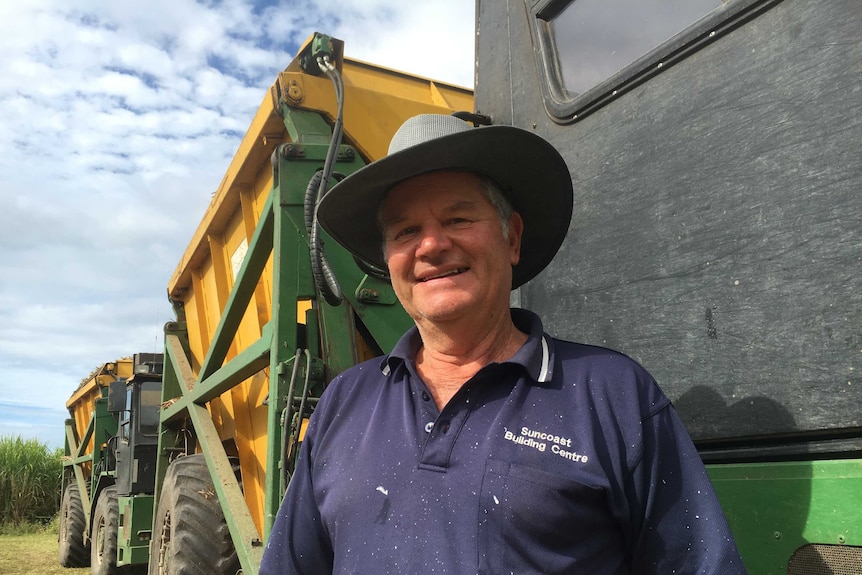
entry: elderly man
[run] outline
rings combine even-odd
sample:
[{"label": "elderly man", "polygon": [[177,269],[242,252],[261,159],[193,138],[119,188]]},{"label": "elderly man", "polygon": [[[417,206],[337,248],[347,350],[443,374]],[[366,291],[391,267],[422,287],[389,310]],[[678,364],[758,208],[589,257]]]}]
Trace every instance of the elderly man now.
[{"label": "elderly man", "polygon": [[543,332],[540,319],[530,312],[509,308],[509,291],[534,277],[551,261],[566,234],[572,210],[572,185],[565,162],[547,142],[529,132],[506,126],[474,128],[451,116],[423,115],[407,121],[396,134],[387,157],[364,168],[334,187],[318,207],[319,220],[332,237],[366,262],[388,269],[397,296],[416,324],[387,356],[356,366],[335,378],[319,403],[304,440],[299,465],[274,526],[260,573],[630,574],[739,574],[745,571],[698,454],[670,404],[648,373],[630,358],[606,349],[556,340]]}]

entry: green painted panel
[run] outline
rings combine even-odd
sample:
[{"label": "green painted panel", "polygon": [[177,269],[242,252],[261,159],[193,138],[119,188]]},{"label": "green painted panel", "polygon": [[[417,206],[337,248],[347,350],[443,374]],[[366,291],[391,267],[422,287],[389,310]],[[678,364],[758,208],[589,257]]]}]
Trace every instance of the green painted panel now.
[{"label": "green painted panel", "polygon": [[118,549],[117,565],[147,564],[148,560],[150,538],[153,521],[154,497],[150,495],[138,495],[131,497],[118,497],[119,520],[117,545]]},{"label": "green painted panel", "polygon": [[742,557],[751,575],[782,575],[787,573],[787,563],[794,551],[808,543],[862,546],[862,459],[846,459],[840,460],[806,461],[709,465],[708,471],[735,536]]}]

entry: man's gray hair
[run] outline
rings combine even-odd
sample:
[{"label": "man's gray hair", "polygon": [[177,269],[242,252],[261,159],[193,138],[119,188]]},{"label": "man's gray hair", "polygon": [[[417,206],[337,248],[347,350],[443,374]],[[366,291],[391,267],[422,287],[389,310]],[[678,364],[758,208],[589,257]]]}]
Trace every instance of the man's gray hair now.
[{"label": "man's gray hair", "polygon": [[514,209],[510,202],[503,192],[499,184],[491,178],[480,175],[483,186],[483,194],[498,214],[504,239],[508,241],[509,237],[509,223],[514,213]]}]

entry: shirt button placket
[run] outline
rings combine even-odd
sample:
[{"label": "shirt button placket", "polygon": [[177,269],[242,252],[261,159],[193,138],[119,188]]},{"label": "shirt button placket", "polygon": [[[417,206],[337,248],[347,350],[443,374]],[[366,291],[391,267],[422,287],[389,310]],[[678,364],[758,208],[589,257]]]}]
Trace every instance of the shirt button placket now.
[{"label": "shirt button placket", "polygon": [[430,434],[435,426],[435,421],[438,415],[434,406],[431,402],[431,396],[427,390],[422,390],[421,397],[423,404],[422,408],[423,416],[426,421],[424,428],[425,434]]}]

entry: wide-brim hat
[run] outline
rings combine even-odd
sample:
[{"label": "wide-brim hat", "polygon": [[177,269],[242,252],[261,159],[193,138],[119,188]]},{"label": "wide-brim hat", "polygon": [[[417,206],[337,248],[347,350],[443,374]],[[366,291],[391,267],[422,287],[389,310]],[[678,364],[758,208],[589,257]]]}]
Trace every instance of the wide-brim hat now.
[{"label": "wide-brim hat", "polygon": [[317,211],[319,223],[336,241],[361,260],[383,270],[387,268],[383,255],[383,238],[378,222],[378,211],[388,192],[394,185],[409,178],[431,172],[445,170],[467,171],[483,175],[495,181],[523,220],[524,226],[519,263],[513,267],[513,289],[532,279],[550,263],[566,236],[572,213],[573,196],[572,181],[565,161],[551,144],[532,132],[509,126],[475,127],[453,116],[426,114],[408,119],[394,135],[387,156],[364,167],[335,185],[320,201]]}]

